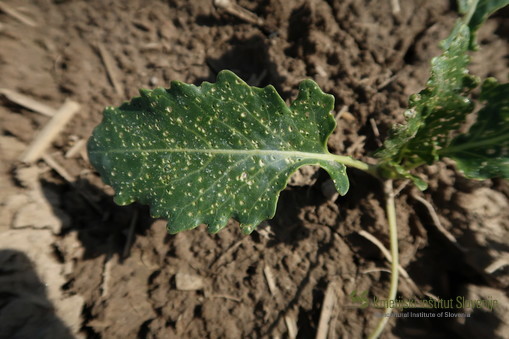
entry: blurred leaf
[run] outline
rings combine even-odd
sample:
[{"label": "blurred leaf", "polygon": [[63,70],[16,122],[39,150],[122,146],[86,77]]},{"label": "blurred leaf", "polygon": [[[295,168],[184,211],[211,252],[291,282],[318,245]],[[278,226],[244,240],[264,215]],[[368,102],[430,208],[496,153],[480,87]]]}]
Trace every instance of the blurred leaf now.
[{"label": "blurred leaf", "polygon": [[[410,98],[409,109],[405,112],[406,124],[395,126],[386,140],[383,147],[375,154],[386,168],[393,168],[395,172],[401,174],[423,164],[430,164],[439,159],[439,150],[447,145],[451,138],[451,133],[459,128],[464,122],[467,114],[473,111],[473,105],[467,95],[477,84],[477,79],[468,74],[467,67],[469,60],[467,53],[469,40],[469,31],[467,25],[461,25],[449,37],[443,54],[432,59],[431,66],[431,76],[426,85],[425,89]],[[409,173],[402,176],[409,177]]]},{"label": "blurred leaf", "polygon": [[337,163],[327,149],[327,140],[335,127],[335,120],[331,114],[334,98],[322,92],[314,81],[306,80],[300,84],[298,98],[288,108],[272,86],[262,88],[250,87],[230,71],[221,71],[215,84],[204,82],[200,87],[173,81],[170,89],[142,90],[140,96],[117,108],[106,108],[103,121],[95,130],[88,144],[90,159],[107,184],[112,185],[116,192],[115,201],[119,204],[128,204],[136,200],[150,205],[153,216],[168,218],[168,229],[171,234],[207,223],[209,232],[216,232],[225,226],[230,217],[237,219],[245,233],[249,233],[262,221],[274,216],[279,192],[284,189],[291,174],[305,164],[319,165],[329,172],[339,192],[345,195],[349,185],[344,165]]},{"label": "blurred leaf", "polygon": [[442,149],[447,148],[454,135],[466,120],[467,115],[473,111],[474,106],[469,97],[470,92],[478,85],[478,79],[468,74],[469,57],[467,53],[475,44],[475,33],[490,14],[509,3],[509,0],[458,0],[459,11],[465,15],[457,21],[450,35],[441,44],[443,54],[431,60],[431,76],[426,85],[425,89],[410,98],[409,109],[405,112],[406,124],[394,126],[382,148],[374,154],[381,159],[381,167],[389,177],[399,177],[410,178],[419,186],[423,187],[422,183],[416,177],[411,175],[409,171],[423,164],[431,164],[439,159]]},{"label": "blurred leaf", "polygon": [[457,0],[458,10],[459,13],[463,15],[466,15],[469,10],[470,6],[476,1],[479,1],[477,0]]},{"label": "blurred leaf", "polygon": [[450,157],[456,161],[458,167],[467,177],[477,179],[484,179],[496,177],[509,178],[509,84],[498,84],[495,79],[487,79],[483,85],[480,99],[487,104],[477,113],[477,121],[466,134],[459,136],[452,141],[450,146],[442,151],[442,155]]},{"label": "blurred leaf", "polygon": [[[491,14],[505,6],[509,5],[509,0],[478,0],[475,9],[472,14],[468,24],[470,31],[471,36],[469,45],[472,50],[476,49],[476,35],[477,31],[480,27],[487,19]],[[468,11],[471,10],[469,6],[473,5],[477,1],[473,0],[460,0],[459,2],[468,3],[466,4],[460,4],[460,10],[464,10],[468,15]]]}]

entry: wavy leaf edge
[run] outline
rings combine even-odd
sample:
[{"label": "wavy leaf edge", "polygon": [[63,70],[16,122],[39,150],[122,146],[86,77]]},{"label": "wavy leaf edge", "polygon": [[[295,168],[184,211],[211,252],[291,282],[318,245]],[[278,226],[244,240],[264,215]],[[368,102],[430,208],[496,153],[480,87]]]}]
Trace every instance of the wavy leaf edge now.
[{"label": "wavy leaf edge", "polygon": [[[134,98],[118,107],[109,107],[105,109],[102,122],[94,131],[88,143],[88,151],[91,162],[101,175],[106,183],[113,187],[116,193],[114,201],[122,206],[137,201],[151,206],[151,216],[162,217],[168,220],[167,230],[172,234],[188,229],[194,228],[201,224],[207,224],[207,230],[211,233],[216,233],[225,226],[230,218],[238,220],[242,231],[247,234],[251,233],[259,223],[274,216],[280,192],[285,188],[292,174],[304,165],[317,165],[325,169],[332,178],[339,193],[343,196],[348,191],[349,185],[345,166],[337,161],[336,156],[327,151],[327,141],[336,126],[335,120],[331,113],[334,103],[334,97],[321,91],[317,84],[311,80],[305,80],[300,83],[298,96],[288,107],[271,85],[261,88],[249,86],[232,72],[226,70],[220,72],[215,83],[204,82],[199,86],[173,81],[168,89],[140,90],[141,96]],[[272,115],[294,123],[294,127],[306,133],[315,128],[314,140],[305,146],[318,154],[306,151],[289,151],[285,154],[274,152],[270,154],[272,150],[252,150],[252,158],[260,163],[272,156],[286,156],[293,164],[280,173],[275,174],[277,180],[270,192],[265,192],[263,196],[273,195],[263,207],[263,212],[246,215],[237,207],[227,209],[227,213],[215,213],[213,217],[185,218],[181,212],[167,211],[156,195],[148,190],[144,192],[127,182],[130,171],[111,164],[114,160],[134,167],[142,167],[137,163],[136,156],[132,151],[129,157],[120,158],[120,154],[131,152],[119,150],[115,156],[115,150],[105,151],[100,149],[124,142],[121,137],[130,138],[131,143],[140,143],[143,138],[142,133],[133,128],[133,124],[122,119],[133,119],[139,123],[142,128],[163,128],[162,124],[153,126],[145,120],[148,116],[157,117],[157,111],[174,115],[178,108],[166,106],[162,103],[167,95],[175,94],[176,101],[181,99],[180,94],[211,92],[215,87],[220,93],[222,86],[240,86],[239,93],[252,92],[256,95],[268,95],[279,110]],[[230,150],[225,158],[240,155],[244,150]],[[112,130],[119,134],[115,140],[107,140]],[[156,149],[140,149],[138,153],[156,153]],[[255,174],[245,170],[240,172],[236,177]],[[118,132],[114,127],[117,123],[126,129]],[[303,118],[294,112],[301,113],[306,112],[310,117]],[[200,213],[181,206],[189,214]],[[197,119],[197,115],[189,114],[190,120]],[[124,171],[119,182],[118,178],[120,170]],[[224,113],[223,120],[228,120],[228,113]],[[176,121],[186,116],[176,116]],[[132,114],[142,115],[143,119],[139,118]],[[294,141],[303,141],[295,136]],[[170,149],[161,149],[162,154]],[[281,135],[285,135],[285,131],[281,128]],[[137,132],[139,141],[134,140]],[[197,203],[195,208],[204,207]],[[164,122],[164,118],[159,117],[160,122]],[[309,126],[302,127],[305,121]],[[199,152],[186,152],[194,155]],[[132,190],[139,190],[135,195]],[[229,101],[225,99],[223,106]],[[179,222],[180,218],[187,221]],[[221,153],[215,148],[215,153]]]}]

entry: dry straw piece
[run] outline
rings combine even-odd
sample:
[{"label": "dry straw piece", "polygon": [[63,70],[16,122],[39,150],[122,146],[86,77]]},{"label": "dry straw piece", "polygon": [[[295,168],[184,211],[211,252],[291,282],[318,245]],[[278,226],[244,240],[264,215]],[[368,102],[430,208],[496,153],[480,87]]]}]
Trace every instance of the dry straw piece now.
[{"label": "dry straw piece", "polygon": [[21,156],[19,160],[25,163],[31,163],[41,158],[43,153],[53,140],[62,130],[74,115],[80,108],[80,104],[71,100],[67,100],[40,132],[35,139],[27,149]]}]

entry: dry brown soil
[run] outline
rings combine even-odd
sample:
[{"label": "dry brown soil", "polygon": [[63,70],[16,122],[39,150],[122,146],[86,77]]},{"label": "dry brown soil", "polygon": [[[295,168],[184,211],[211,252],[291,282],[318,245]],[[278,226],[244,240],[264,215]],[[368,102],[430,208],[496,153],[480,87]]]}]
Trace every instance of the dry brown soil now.
[{"label": "dry brown soil", "polygon": [[[151,219],[147,208],[137,204],[119,208],[112,201],[113,192],[103,184],[80,146],[100,121],[103,107],[118,104],[137,94],[138,88],[167,87],[172,79],[197,84],[213,80],[220,69],[231,69],[251,84],[262,86],[273,84],[286,101],[293,99],[300,80],[310,77],[336,98],[335,115],[346,107],[329,142],[330,151],[366,160],[377,147],[376,125],[382,140],[393,123],[401,122],[408,96],[425,86],[431,58],[439,53],[438,42],[446,36],[456,17],[455,1],[401,0],[401,12],[395,14],[390,1],[347,0],[237,1],[264,22],[251,23],[214,6],[212,0],[125,1],[5,0],[0,7],[0,88],[13,90],[57,110],[69,98],[82,107],[52,142],[45,159],[25,166],[17,160],[51,118],[0,95],[0,338],[189,338],[314,337],[317,333],[327,287],[334,293],[332,316],[326,327],[329,338],[358,338],[366,336],[377,321],[378,308],[357,308],[348,295],[353,292],[369,291],[369,297],[385,298],[389,285],[388,263],[377,247],[357,233],[364,229],[388,247],[388,233],[383,208],[383,195],[379,183],[361,172],[350,170],[351,190],[345,197],[327,197],[321,186],[329,179],[323,170],[306,172],[281,194],[276,216],[249,236],[243,236],[233,220],[224,231],[210,236],[203,227],[172,236],[166,234],[164,221]],[[419,171],[431,184],[423,194],[407,184],[397,197],[401,263],[416,285],[401,277],[398,297],[419,298],[430,293],[441,298],[497,299],[500,305],[495,311],[473,310],[470,319],[391,319],[383,338],[436,338],[505,337],[509,332],[507,293],[509,282],[509,184],[501,179],[476,182],[464,179],[449,161]],[[472,72],[506,81],[509,67],[509,11],[502,12],[490,19],[480,33],[481,51],[473,55]],[[419,195],[432,204],[442,225],[453,236],[450,240],[437,227],[427,208],[414,197]]]}]

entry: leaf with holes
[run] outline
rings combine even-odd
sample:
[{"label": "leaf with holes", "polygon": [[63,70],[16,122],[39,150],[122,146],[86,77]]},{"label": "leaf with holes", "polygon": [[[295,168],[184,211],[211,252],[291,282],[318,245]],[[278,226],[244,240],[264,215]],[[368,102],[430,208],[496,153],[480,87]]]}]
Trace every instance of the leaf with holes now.
[{"label": "leaf with holes", "polygon": [[463,171],[465,176],[476,179],[484,179],[498,177],[509,178],[509,84],[498,84],[495,79],[488,79],[483,83],[480,99],[486,101],[486,105],[478,112],[476,123],[469,129],[468,133],[460,135],[452,141],[450,146],[442,151],[442,156],[447,156],[455,160],[459,169]]},{"label": "leaf with holes", "polygon": [[463,124],[468,113],[472,111],[474,106],[466,95],[470,91],[477,85],[476,79],[469,75],[466,69],[470,59],[467,54],[469,39],[469,33],[467,25],[462,25],[461,29],[457,31],[442,55],[432,60],[432,74],[425,89],[410,98],[410,106],[406,113],[407,124],[395,126],[390,137],[386,139],[384,146],[377,154],[383,165],[390,168],[399,167],[405,172],[423,164],[431,164],[439,159],[439,150],[449,144],[452,132],[456,130]]},{"label": "leaf with holes", "polygon": [[323,93],[313,81],[305,80],[300,84],[298,97],[288,108],[272,86],[262,88],[250,87],[230,71],[221,71],[215,84],[205,82],[199,87],[179,82],[172,82],[170,89],[140,90],[141,96],[116,108],[105,108],[103,122],[97,127],[88,143],[90,160],[106,182],[116,190],[116,203],[123,205],[138,201],[150,205],[152,215],[168,219],[168,232],[173,233],[193,228],[202,223],[207,224],[209,232],[216,232],[225,226],[230,217],[237,219],[245,233],[249,233],[262,221],[274,216],[279,192],[284,189],[291,174],[304,165],[320,165],[330,174],[338,191],[345,195],[349,186],[345,166],[337,161],[339,156],[329,154],[326,141],[336,126],[331,112],[334,100],[332,96]]},{"label": "leaf with holes", "polygon": [[452,135],[465,121],[467,115],[472,112],[474,106],[467,95],[479,84],[477,78],[468,74],[469,57],[467,53],[469,49],[470,31],[468,25],[468,19],[464,18],[459,21],[448,38],[442,42],[443,54],[432,59],[431,66],[431,76],[427,83],[426,88],[419,93],[411,96],[409,107],[405,114],[407,122],[403,125],[398,125],[393,128],[390,136],[385,140],[384,145],[375,155],[381,159],[381,169],[395,177],[405,177],[411,179],[422,189],[426,188],[426,184],[418,178],[410,174],[410,170],[424,164],[432,164],[440,158],[440,150],[449,145]]},{"label": "leaf with holes", "polygon": [[448,38],[442,41],[443,54],[431,60],[431,76],[423,90],[410,98],[409,109],[405,112],[406,124],[395,126],[381,149],[377,151],[376,155],[380,160],[380,170],[386,177],[411,179],[421,189],[425,189],[427,184],[423,181],[409,172],[413,169],[424,164],[431,164],[438,160],[450,144],[458,130],[464,123],[468,114],[473,111],[474,106],[470,98],[471,91],[477,87],[479,80],[475,77],[468,74],[469,57],[467,52],[474,47],[476,32],[489,15],[508,4],[509,0],[458,0],[459,9],[465,16],[458,20]]}]

